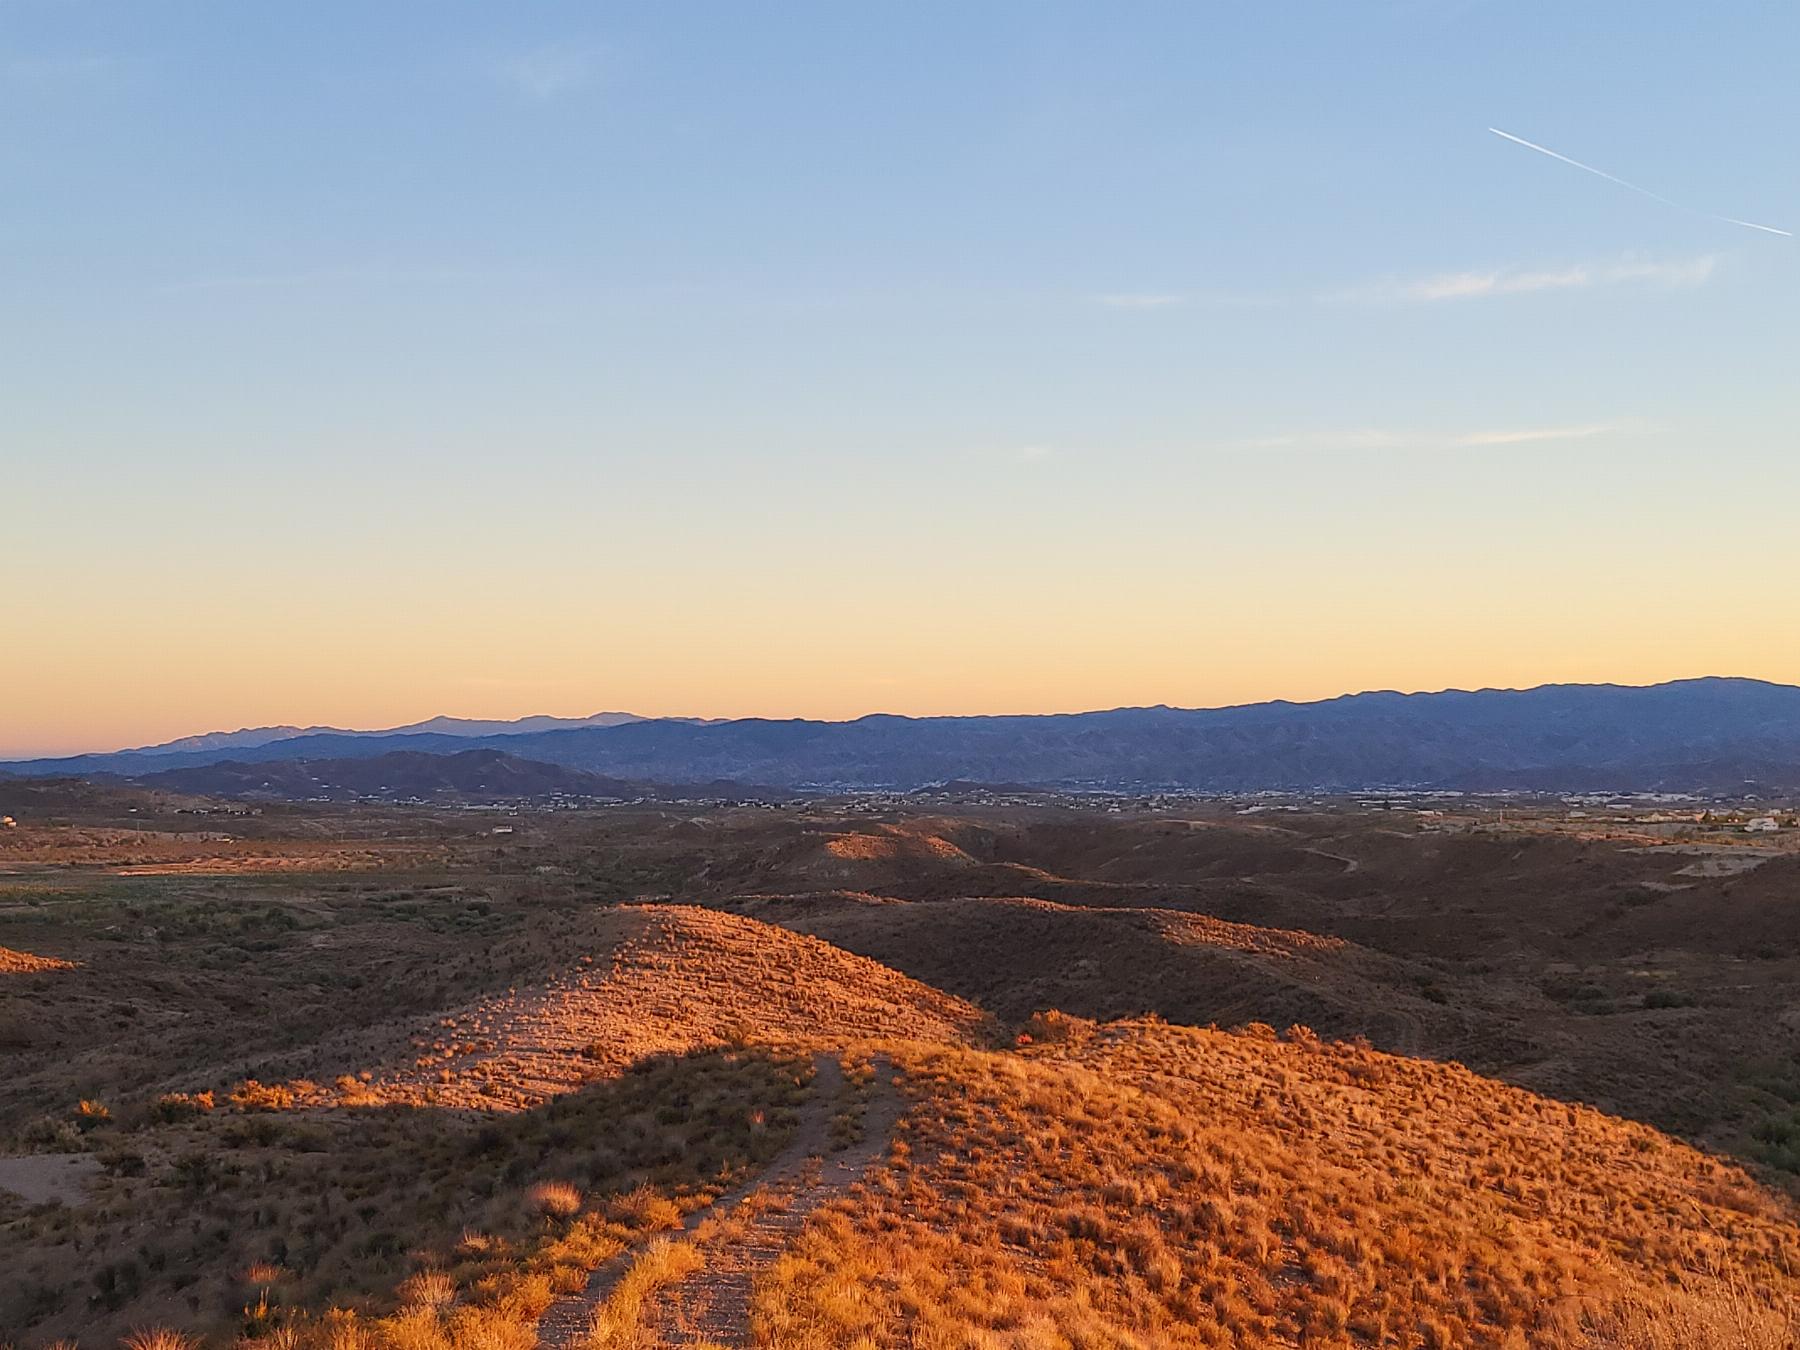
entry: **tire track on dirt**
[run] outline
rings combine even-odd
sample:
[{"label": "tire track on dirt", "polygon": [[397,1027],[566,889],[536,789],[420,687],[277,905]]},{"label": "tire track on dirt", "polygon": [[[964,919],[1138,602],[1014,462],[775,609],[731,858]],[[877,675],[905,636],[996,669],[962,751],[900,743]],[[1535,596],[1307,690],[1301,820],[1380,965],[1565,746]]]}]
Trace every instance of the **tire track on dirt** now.
[{"label": "tire track on dirt", "polygon": [[[666,1344],[745,1344],[750,1295],[756,1275],[774,1261],[813,1212],[857,1183],[886,1152],[902,1105],[886,1057],[876,1057],[873,1093],[864,1106],[862,1139],[833,1153],[830,1122],[846,1082],[836,1054],[820,1053],[814,1057],[815,1073],[807,1105],[790,1143],[758,1176],[721,1195],[713,1204],[688,1215],[670,1237],[690,1236],[706,1258],[704,1267],[657,1292],[653,1316]],[[584,1289],[555,1301],[538,1322],[538,1344],[546,1350],[577,1350],[586,1343],[592,1320],[645,1249],[642,1244],[620,1254],[593,1270]]]}]

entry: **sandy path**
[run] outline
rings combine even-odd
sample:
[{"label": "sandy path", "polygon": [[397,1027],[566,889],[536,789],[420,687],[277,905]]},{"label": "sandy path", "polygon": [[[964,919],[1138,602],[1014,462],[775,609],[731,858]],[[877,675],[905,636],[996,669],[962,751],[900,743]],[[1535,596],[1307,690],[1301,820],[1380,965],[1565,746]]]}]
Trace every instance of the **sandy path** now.
[{"label": "sandy path", "polygon": [[[832,1154],[829,1124],[846,1080],[835,1054],[819,1054],[814,1057],[815,1074],[805,1110],[789,1144],[756,1178],[720,1196],[712,1205],[687,1216],[679,1232],[695,1235],[706,1257],[705,1268],[657,1293],[657,1323],[667,1344],[714,1343],[740,1346],[746,1341],[750,1291],[756,1274],[773,1262],[812,1212],[857,1182],[886,1153],[901,1104],[891,1085],[891,1065],[878,1057],[874,1090],[865,1107],[862,1140]],[[557,1300],[538,1323],[538,1344],[548,1350],[572,1350],[585,1342],[593,1313],[608,1297],[642,1249],[631,1249],[596,1268],[583,1291]]]},{"label": "sandy path", "polygon": [[[653,1323],[660,1345],[746,1346],[749,1342],[750,1300],[756,1277],[780,1257],[813,1213],[857,1184],[887,1153],[902,1104],[892,1082],[892,1064],[879,1056],[875,1061],[876,1077],[864,1109],[862,1139],[837,1152],[827,1152],[829,1139],[823,1128],[809,1141],[805,1155],[784,1169],[772,1168],[749,1202],[722,1216],[714,1234],[703,1228],[697,1237],[705,1265],[682,1280],[659,1291]],[[842,1076],[834,1059],[831,1064],[837,1083]]]}]

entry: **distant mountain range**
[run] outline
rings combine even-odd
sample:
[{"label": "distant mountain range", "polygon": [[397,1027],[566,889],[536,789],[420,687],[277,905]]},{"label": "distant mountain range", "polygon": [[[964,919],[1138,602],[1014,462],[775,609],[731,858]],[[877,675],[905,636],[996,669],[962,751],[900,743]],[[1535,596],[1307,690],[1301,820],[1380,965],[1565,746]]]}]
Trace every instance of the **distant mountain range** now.
[{"label": "distant mountain range", "polygon": [[149,786],[198,795],[295,800],[338,800],[381,799],[397,801],[536,800],[557,796],[631,800],[656,794],[652,788],[539,761],[525,760],[496,749],[474,749],[451,753],[395,751],[369,757],[322,760],[299,759],[249,763],[232,760],[141,775],[137,781]]},{"label": "distant mountain range", "polygon": [[[1315,703],[1274,702],[1215,709],[1138,708],[1056,715],[913,718],[880,714],[845,722],[749,719],[719,722],[637,718],[543,729],[541,718],[502,724],[499,732],[433,722],[385,732],[307,731],[256,744],[252,774],[281,761],[358,760],[401,751],[444,755],[476,748],[638,784],[752,783],[785,788],[910,788],[952,780],[1064,787],[1178,787],[1203,791],[1320,790],[1414,786],[1458,789],[1723,791],[1800,790],[1800,688],[1745,679],[1707,678],[1651,686],[1547,685],[1536,689],[1357,694]],[[132,751],[0,765],[16,775],[111,775],[138,778],[244,758],[242,745],[198,739]]]},{"label": "distant mountain range", "polygon": [[466,719],[440,716],[416,723],[379,730],[356,730],[322,726],[301,727],[285,725],[206,733],[120,753],[125,754],[160,754],[226,751],[258,748],[277,742],[312,736],[336,736],[365,738],[425,734],[435,734],[467,738],[618,725],[649,719],[626,712],[602,712],[583,718],[561,718],[540,715],[511,720]]}]

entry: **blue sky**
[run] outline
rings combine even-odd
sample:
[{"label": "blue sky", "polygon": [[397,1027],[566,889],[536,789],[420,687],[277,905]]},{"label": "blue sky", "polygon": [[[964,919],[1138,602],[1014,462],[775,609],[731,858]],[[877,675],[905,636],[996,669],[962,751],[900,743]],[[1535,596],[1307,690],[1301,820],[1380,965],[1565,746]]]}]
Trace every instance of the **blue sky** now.
[{"label": "blue sky", "polygon": [[[1766,603],[1800,578],[1792,398],[1800,242],[1720,223],[1709,212],[1799,229],[1800,12],[1790,5],[1388,3],[1115,5],[216,4],[0,0],[0,524],[32,583],[0,603],[0,631],[32,654],[1,741],[56,748],[248,720],[401,721],[442,711],[936,712],[1322,695],[1348,688],[1731,672],[1800,680],[1800,642]],[[1488,134],[1496,125],[1696,208],[1665,206]]]}]

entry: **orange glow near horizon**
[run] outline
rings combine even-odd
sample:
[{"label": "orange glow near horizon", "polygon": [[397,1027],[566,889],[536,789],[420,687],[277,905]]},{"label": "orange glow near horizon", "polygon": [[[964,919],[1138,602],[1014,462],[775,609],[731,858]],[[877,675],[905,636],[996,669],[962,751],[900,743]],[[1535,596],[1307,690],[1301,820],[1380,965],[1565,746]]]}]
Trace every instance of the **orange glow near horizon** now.
[{"label": "orange glow near horizon", "polygon": [[[1025,535],[1009,540],[971,530],[933,548],[752,535],[742,521],[713,533],[690,521],[664,545],[668,563],[595,563],[572,531],[534,541],[515,533],[504,557],[474,558],[439,528],[306,550],[290,539],[258,568],[218,569],[215,552],[253,549],[256,536],[188,538],[138,554],[127,571],[96,554],[59,563],[56,588],[11,592],[0,615],[0,757],[17,758],[144,745],[207,731],[273,724],[384,727],[445,715],[499,718],[619,711],[648,715],[850,718],[877,711],[917,715],[1057,712],[1160,703],[1195,706],[1326,698],[1359,690],[1521,687],[1560,681],[1640,684],[1713,673],[1800,682],[1800,629],[1775,621],[1777,590],[1721,580],[1671,551],[1640,555],[1626,581],[1566,563],[1575,545],[1516,556],[1499,547],[1464,557],[1453,517],[1412,517],[1377,539],[1351,512],[1287,522],[1279,538],[1248,525],[1190,538],[1171,526],[1142,540],[1084,553],[1054,546],[1079,526],[1032,516],[1028,502],[999,519]],[[1740,559],[1744,576],[1779,576],[1789,543],[1773,525],[1786,500],[1770,493],[1745,504]],[[615,536],[622,558],[659,557],[641,524]]]},{"label": "orange glow near horizon", "polygon": [[[1713,673],[1800,682],[1800,650],[1749,630],[1719,632],[1701,649],[1647,630],[1601,634],[1574,655],[1551,655],[1547,641],[1508,643],[1519,631],[1470,623],[1426,637],[1411,631],[1360,634],[1290,614],[1278,627],[1241,624],[1206,641],[1193,632],[1162,643],[1149,622],[1092,624],[1084,631],[937,631],[772,631],[753,644],[746,633],[641,635],[628,662],[596,643],[510,632],[487,644],[470,644],[454,632],[265,633],[253,644],[244,631],[114,635],[116,644],[62,642],[51,657],[14,671],[0,743],[0,757],[19,758],[119,749],[205,732],[278,724],[381,728],[439,716],[503,719],[542,714],[574,718],[604,711],[667,716],[849,719],[875,712],[920,716],[1073,712],[1132,705],[1220,706],[1276,699],[1307,701],[1370,689],[1516,688],[1556,682],[1652,683]],[[1711,653],[1706,665],[1695,664],[1695,649]]]}]

